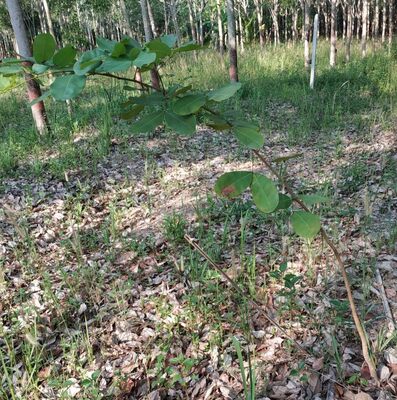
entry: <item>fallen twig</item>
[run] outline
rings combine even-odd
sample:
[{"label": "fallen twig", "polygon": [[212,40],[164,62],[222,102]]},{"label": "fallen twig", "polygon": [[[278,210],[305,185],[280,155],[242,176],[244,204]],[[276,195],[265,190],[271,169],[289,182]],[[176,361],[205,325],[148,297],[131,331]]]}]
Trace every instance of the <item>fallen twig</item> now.
[{"label": "fallen twig", "polygon": [[377,266],[375,268],[375,274],[377,283],[379,290],[379,297],[381,298],[385,314],[388,320],[388,323],[389,333],[394,332],[396,329],[396,324],[392,313],[390,307],[385,290],[383,283],[382,277],[379,270]]}]

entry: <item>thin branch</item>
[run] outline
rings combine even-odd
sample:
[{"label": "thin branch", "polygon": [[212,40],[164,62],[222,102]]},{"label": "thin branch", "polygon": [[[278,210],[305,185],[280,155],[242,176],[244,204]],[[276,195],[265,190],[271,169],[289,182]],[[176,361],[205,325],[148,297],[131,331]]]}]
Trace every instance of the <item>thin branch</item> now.
[{"label": "thin branch", "polygon": [[[323,228],[321,227],[320,232],[324,240],[331,249],[341,272],[346,290],[351,312],[360,340],[364,359],[368,365],[370,372],[372,378],[379,384],[379,379],[377,375],[375,364],[370,354],[367,337],[366,333],[357,311],[354,300],[350,283],[342,257],[339,251]],[[283,180],[281,176],[268,160],[257,150],[253,150],[253,152],[271,172],[274,175],[284,184],[285,189],[291,196],[293,201],[300,205],[300,207],[306,211],[310,212],[310,211],[303,201],[298,198],[294,191],[285,180]]]},{"label": "thin branch", "polygon": [[154,89],[152,90],[159,91],[154,86],[147,84],[136,79],[123,77],[119,76],[109,73],[99,73],[95,72],[95,73],[91,75],[96,75],[108,77],[120,80],[131,82],[138,84],[147,88]]}]

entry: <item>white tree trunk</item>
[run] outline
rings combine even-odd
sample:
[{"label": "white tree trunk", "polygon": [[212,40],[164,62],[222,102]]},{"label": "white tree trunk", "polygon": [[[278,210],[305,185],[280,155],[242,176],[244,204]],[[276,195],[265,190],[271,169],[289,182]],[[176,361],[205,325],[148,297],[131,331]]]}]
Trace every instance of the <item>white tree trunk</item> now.
[{"label": "white tree trunk", "polygon": [[347,7],[347,25],[346,30],[347,28],[346,37],[346,62],[350,62],[351,52],[352,31],[353,16],[352,13],[352,0],[348,0]]},{"label": "white tree trunk", "polygon": [[361,49],[362,57],[365,57],[367,53],[367,39],[368,31],[367,33],[368,26],[367,21],[368,23],[368,0],[363,0],[362,3],[362,26],[361,45]]},{"label": "white tree trunk", "polygon": [[394,10],[393,4],[395,0],[389,0],[389,40],[390,49],[393,41],[393,36],[394,22],[393,18]]},{"label": "white tree trunk", "polygon": [[[23,17],[21,6],[19,0],[5,0],[10,17],[12,26],[15,36],[19,54],[24,58],[32,57],[32,52],[31,47]],[[49,130],[49,127],[46,113],[43,101],[40,101],[31,107],[32,113],[36,128],[40,134],[42,134]],[[41,96],[41,92],[40,87],[36,80],[34,80],[32,74],[25,73],[25,81],[26,79],[28,97],[30,102]]]},{"label": "white tree trunk", "polygon": [[309,44],[310,38],[310,13],[309,15],[310,8],[310,4],[309,0],[303,0],[302,6],[304,13],[303,31],[304,41],[304,64],[306,69],[309,69],[310,65],[310,42]]},{"label": "white tree trunk", "polygon": [[147,4],[149,19],[152,32],[154,37],[157,37],[157,30],[153,14],[152,9],[150,2],[150,0],[147,0]]},{"label": "white tree trunk", "polygon": [[382,43],[384,43],[386,38],[386,33],[387,15],[387,0],[383,0],[382,17]]},{"label": "white tree trunk", "polygon": [[337,0],[331,0],[331,36],[330,41],[331,45],[330,50],[330,66],[333,67],[336,65],[336,54],[337,50],[336,48],[337,40],[336,25],[337,11],[336,4]]},{"label": "white tree trunk", "polygon": [[221,0],[217,0],[216,7],[217,5],[217,22],[218,26],[219,46],[219,50],[221,54],[222,56],[223,54],[225,45],[224,42],[224,38],[223,27],[221,9]]}]

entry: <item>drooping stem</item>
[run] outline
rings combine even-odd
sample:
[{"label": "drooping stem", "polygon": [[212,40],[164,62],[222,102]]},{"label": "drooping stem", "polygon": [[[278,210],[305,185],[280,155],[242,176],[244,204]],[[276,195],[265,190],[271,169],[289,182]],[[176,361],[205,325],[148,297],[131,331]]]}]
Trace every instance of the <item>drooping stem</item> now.
[{"label": "drooping stem", "polygon": [[[339,267],[343,279],[347,294],[349,304],[354,323],[361,342],[362,351],[364,359],[366,362],[370,371],[371,376],[378,384],[379,382],[375,364],[370,354],[366,332],[358,314],[354,300],[350,283],[341,254],[337,248],[323,228],[321,228],[320,232],[324,240],[331,249]],[[267,159],[257,150],[253,150],[253,152],[269,170],[274,175],[282,182],[286,190],[291,196],[293,201],[295,201],[303,210],[310,212],[310,211],[303,201],[298,198],[294,191]]]},{"label": "drooping stem", "polygon": [[143,87],[149,88],[153,90],[158,91],[159,89],[149,84],[143,82],[137,79],[133,78],[128,78],[116,75],[109,73],[100,73],[96,72],[92,75],[98,75],[113,78],[119,80],[120,80],[137,83],[139,85]]}]

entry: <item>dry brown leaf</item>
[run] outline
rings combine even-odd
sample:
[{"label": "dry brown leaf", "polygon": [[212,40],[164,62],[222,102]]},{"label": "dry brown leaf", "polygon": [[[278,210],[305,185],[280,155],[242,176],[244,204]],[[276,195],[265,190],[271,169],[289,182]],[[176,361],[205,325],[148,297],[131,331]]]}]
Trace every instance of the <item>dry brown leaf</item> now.
[{"label": "dry brown leaf", "polygon": [[360,392],[355,395],[354,400],[373,400],[373,397],[372,397],[368,394],[364,392]]},{"label": "dry brown leaf", "polygon": [[323,368],[324,362],[324,357],[320,357],[322,358],[315,359],[312,364],[312,368],[317,371],[319,371]]},{"label": "dry brown leaf", "polygon": [[368,365],[364,362],[361,367],[360,371],[361,375],[361,377],[367,380],[371,379],[371,374]]}]

